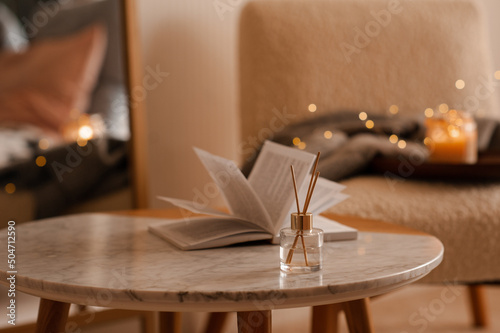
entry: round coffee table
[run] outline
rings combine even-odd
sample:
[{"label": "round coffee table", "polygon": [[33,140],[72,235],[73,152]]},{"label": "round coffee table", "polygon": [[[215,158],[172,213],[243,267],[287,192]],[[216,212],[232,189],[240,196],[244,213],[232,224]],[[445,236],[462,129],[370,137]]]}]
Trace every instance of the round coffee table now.
[{"label": "round coffee table", "polygon": [[[279,246],[258,244],[194,251],[181,251],[147,231],[148,224],[159,221],[153,217],[176,217],[176,212],[132,211],[121,214],[81,214],[16,225],[16,272],[12,273],[5,260],[1,263],[0,280],[5,285],[7,277],[14,275],[17,290],[42,298],[38,322],[38,333],[64,328],[69,303],[124,309],[169,312],[187,312],[192,311],[223,312],[238,311],[238,332],[271,332],[271,310],[307,306],[322,306],[341,302],[353,318],[362,323],[366,298],[384,293],[422,278],[442,261],[443,245],[435,237],[388,224],[354,218],[333,217],[339,221],[361,229],[357,240],[324,243],[323,269],[319,272],[295,275],[285,275],[279,271]],[[7,232],[3,228],[0,239],[6,245]],[[370,331],[361,324],[361,331]]]}]

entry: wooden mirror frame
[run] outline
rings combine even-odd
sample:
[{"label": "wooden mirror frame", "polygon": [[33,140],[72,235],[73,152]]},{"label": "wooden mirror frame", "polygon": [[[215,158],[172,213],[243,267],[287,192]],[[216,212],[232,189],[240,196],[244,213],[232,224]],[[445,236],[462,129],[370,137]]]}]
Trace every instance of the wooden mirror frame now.
[{"label": "wooden mirror frame", "polygon": [[123,18],[125,35],[125,39],[127,82],[127,86],[129,93],[129,104],[131,137],[129,149],[130,155],[130,164],[131,182],[134,208],[148,208],[148,193],[147,148],[146,111],[144,99],[134,97],[134,88],[142,86],[143,75],[141,54],[140,53],[141,47],[140,43],[138,22],[136,15],[137,9],[135,0],[123,0]]}]

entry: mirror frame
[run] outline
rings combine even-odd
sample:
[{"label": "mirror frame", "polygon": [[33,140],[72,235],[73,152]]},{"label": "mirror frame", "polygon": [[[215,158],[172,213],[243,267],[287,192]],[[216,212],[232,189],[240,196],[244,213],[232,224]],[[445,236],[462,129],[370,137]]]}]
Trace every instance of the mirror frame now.
[{"label": "mirror frame", "polygon": [[134,88],[141,87],[144,75],[142,68],[141,47],[138,22],[136,14],[137,8],[135,0],[122,0],[123,9],[122,13],[123,17],[125,36],[125,54],[128,94],[131,136],[129,145],[131,182],[134,208],[142,209],[148,207],[148,192],[147,147],[147,136],[146,111],[144,98],[134,98]]}]

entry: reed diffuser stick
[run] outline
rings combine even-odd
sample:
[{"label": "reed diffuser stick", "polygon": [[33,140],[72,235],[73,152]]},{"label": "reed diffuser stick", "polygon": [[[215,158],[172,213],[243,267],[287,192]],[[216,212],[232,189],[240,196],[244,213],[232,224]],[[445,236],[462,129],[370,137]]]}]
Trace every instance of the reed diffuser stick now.
[{"label": "reed diffuser stick", "polygon": [[[316,171],[320,155],[319,151],[316,158],[307,193],[302,214],[306,214],[316,183],[320,173]],[[290,264],[292,260],[294,252],[298,242],[299,236],[301,239],[304,256],[306,266],[309,266],[306,247],[303,233],[303,230],[297,230],[292,246],[288,252],[286,260],[286,264]],[[290,165],[291,171],[297,208],[297,214],[301,214],[300,210],[300,206],[299,202],[295,176],[293,165]]]},{"label": "reed diffuser stick", "polygon": [[297,208],[297,213],[300,214],[300,207],[299,202],[297,189],[296,182],[296,180],[293,165],[290,165],[294,189],[296,202]]},{"label": "reed diffuser stick", "polygon": [[307,255],[306,247],[303,234],[303,231],[300,232],[300,238],[301,236],[302,243],[304,254],[305,262],[306,266],[309,266]]},{"label": "reed diffuser stick", "polygon": [[318,178],[319,178],[320,173],[321,172],[317,171],[315,176],[311,191],[310,195],[306,200],[304,208],[304,213],[306,213],[310,203],[315,186]]},{"label": "reed diffuser stick", "polygon": [[[296,183],[295,175],[293,165],[291,165],[291,171],[294,188],[295,197],[296,201],[297,209],[297,213],[300,214],[300,206],[298,197],[298,193]],[[293,255],[295,249],[297,244],[298,238],[298,236],[295,238],[291,248],[287,256],[286,263],[288,264],[291,262]]]},{"label": "reed diffuser stick", "polygon": [[[320,154],[320,152],[318,152],[316,158],[310,181],[306,197],[306,199],[305,203],[306,203],[308,198],[309,198],[312,193],[311,192],[311,188],[316,171],[319,160]],[[303,213],[305,214],[307,212],[304,205]]]},{"label": "reed diffuser stick", "polygon": [[299,231],[297,231],[297,236],[295,238],[291,248],[288,253],[286,261],[287,264],[290,264],[292,260],[294,252],[295,249],[298,241],[299,235]]}]

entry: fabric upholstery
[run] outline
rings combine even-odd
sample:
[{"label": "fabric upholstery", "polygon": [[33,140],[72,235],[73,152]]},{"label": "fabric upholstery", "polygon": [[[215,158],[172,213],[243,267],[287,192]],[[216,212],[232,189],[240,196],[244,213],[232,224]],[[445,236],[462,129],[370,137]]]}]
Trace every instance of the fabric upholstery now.
[{"label": "fabric upholstery", "polygon": [[[461,0],[419,1],[387,0],[336,0],[310,2],[292,1],[252,2],[244,8],[241,19],[240,55],[242,129],[243,138],[247,138],[259,129],[270,126],[269,121],[273,108],[297,115],[293,122],[314,115],[308,112],[308,105],[314,103],[317,107],[316,114],[342,109],[364,110],[369,113],[386,113],[391,105],[398,105],[401,114],[422,114],[426,108],[435,108],[442,102],[459,109],[466,108],[475,113],[494,114],[498,117],[498,109],[491,92],[499,83],[484,83],[494,80],[481,12],[471,1]],[[460,79],[466,81],[465,89],[455,89],[455,82]],[[378,24],[376,17],[387,15],[386,23]],[[391,12],[391,3],[399,3],[398,9]],[[342,50],[356,48],[353,54]]]},{"label": "fabric upholstery", "polygon": [[445,249],[444,261],[422,281],[435,282],[443,281],[454,282],[500,281],[500,268],[498,264],[498,257],[500,250],[500,183],[487,182],[479,184],[415,181],[396,175],[397,177],[360,176],[341,182],[346,186],[345,193],[351,195],[349,199],[330,209],[331,212],[378,219],[418,229],[434,235],[442,241]]},{"label": "fabric upholstery", "polygon": [[0,71],[2,75],[0,82],[0,123],[18,123],[31,124],[53,133],[57,133],[62,125],[66,123],[77,113],[86,111],[88,106],[91,92],[96,82],[99,71],[101,67],[106,45],[106,36],[105,27],[98,25],[94,25],[74,35],[62,38],[47,40],[36,43],[25,52],[19,53],[6,52],[0,53]]},{"label": "fabric upholstery", "polygon": [[[477,116],[486,115],[498,118],[499,113],[493,93],[499,83],[494,80],[482,11],[470,0],[424,0],[416,1],[394,0],[334,0],[330,1],[255,1],[245,6],[241,17],[239,41],[240,100],[242,142],[252,142],[253,138],[263,140],[282,129],[276,121],[292,123],[320,114],[340,110],[356,110],[374,114],[387,114],[391,105],[397,105],[401,115],[423,116],[424,110],[445,103],[454,108],[468,110]],[[500,184],[458,184],[409,181],[406,171],[395,178],[373,177],[356,177],[344,182],[351,198],[332,208],[332,212],[380,219],[409,226],[436,235],[445,245],[444,262],[424,280],[431,282],[449,281],[476,282],[500,279],[500,268],[497,257],[500,251]],[[460,79],[466,82],[463,90],[456,89],[455,82]],[[308,106],[313,103],[318,107],[315,113],[308,112]],[[252,153],[243,149],[246,158]]]}]

